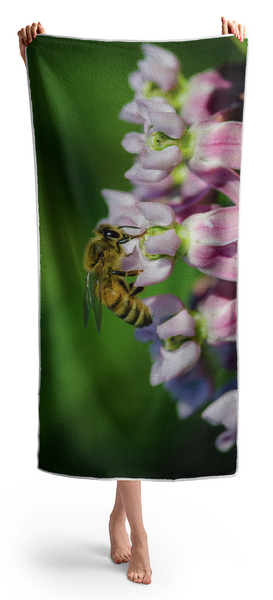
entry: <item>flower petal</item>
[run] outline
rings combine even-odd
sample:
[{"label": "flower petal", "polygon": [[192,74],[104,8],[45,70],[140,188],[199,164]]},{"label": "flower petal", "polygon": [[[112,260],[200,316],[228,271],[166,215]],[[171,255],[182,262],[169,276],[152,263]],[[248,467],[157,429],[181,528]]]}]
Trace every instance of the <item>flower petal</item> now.
[{"label": "flower petal", "polygon": [[173,270],[173,260],[166,258],[155,260],[151,260],[143,258],[144,272],[139,275],[136,280],[135,285],[138,286],[142,286],[153,285],[157,283],[161,282],[165,280],[169,277]]},{"label": "flower petal", "polygon": [[122,269],[126,271],[128,271],[132,269],[136,269],[141,268],[141,264],[139,261],[139,249],[135,246],[131,254],[128,255],[123,259],[122,264]]},{"label": "flower petal", "polygon": [[145,83],[139,71],[135,71],[129,74],[129,84],[131,88],[137,92],[141,92]]},{"label": "flower petal", "polygon": [[177,78],[180,71],[180,63],[174,54],[167,50],[148,43],[142,45],[143,52],[145,53],[145,59],[138,62],[139,69],[144,80],[148,81],[152,81],[164,90],[167,91],[173,88],[177,83]]},{"label": "flower petal", "polygon": [[133,194],[125,192],[114,190],[107,189],[103,189],[101,192],[102,195],[105,199],[109,207],[115,205],[120,206],[120,204],[123,208],[126,206],[135,206],[137,202],[136,199]]},{"label": "flower petal", "polygon": [[187,207],[198,202],[200,200],[204,198],[211,188],[210,184],[205,181],[199,177],[193,172],[188,168],[186,166],[185,171],[185,177],[183,182],[181,185],[181,196],[183,201],[181,208],[183,208],[183,206]]},{"label": "flower petal", "polygon": [[140,133],[132,132],[128,132],[124,137],[121,143],[121,144],[124,148],[126,150],[130,153],[136,154],[141,152],[144,149],[145,145],[145,135]]},{"label": "flower petal", "polygon": [[138,161],[123,175],[134,183],[143,182],[149,182],[153,183],[161,180],[165,178],[169,174],[169,170],[144,169],[142,165]]},{"label": "flower petal", "polygon": [[164,340],[177,335],[182,335],[186,337],[190,337],[194,336],[195,332],[195,322],[194,318],[190,315],[186,309],[180,310],[180,312],[157,327],[157,332],[160,338]]},{"label": "flower petal", "polygon": [[173,186],[173,179],[170,174],[165,178],[159,182],[151,183],[145,183],[139,182],[134,188],[133,192],[139,200],[155,200],[170,192]]},{"label": "flower petal", "polygon": [[184,374],[165,383],[165,387],[169,392],[172,398],[177,402],[177,408],[180,419],[185,419],[192,415],[201,406],[207,402],[211,396],[213,389],[212,383],[205,370],[202,364],[202,357],[195,366],[191,370]]},{"label": "flower petal", "polygon": [[147,150],[142,160],[142,165],[144,169],[153,169],[172,170],[176,166],[181,163],[183,158],[181,152],[177,146],[173,145],[161,150]]},{"label": "flower petal", "polygon": [[149,236],[145,244],[146,250],[147,253],[152,255],[155,254],[165,254],[171,256],[175,256],[178,249],[180,247],[181,241],[177,234],[175,232],[173,228],[169,230],[164,232],[164,233],[153,236]]},{"label": "flower petal", "polygon": [[[239,194],[240,176],[236,172],[231,169],[224,167],[211,168],[210,170],[201,170],[201,166],[197,171],[198,177],[202,179],[207,185],[214,189],[218,190],[224,194],[232,200],[237,205],[239,201]],[[194,171],[194,165],[189,164],[190,168]]]},{"label": "flower petal", "polygon": [[240,169],[241,161],[242,129],[242,123],[234,121],[221,122],[221,123],[210,120],[206,122],[189,128],[196,134],[194,155],[189,162],[189,167],[194,166],[193,170],[198,173],[199,169],[202,171],[219,166],[236,169]]},{"label": "flower petal", "polygon": [[222,344],[225,342],[229,342],[236,341],[237,321],[236,283],[221,281],[216,284],[197,305],[197,309],[206,319],[208,330],[208,336],[207,341],[209,344],[216,345]]},{"label": "flower petal", "polygon": [[221,433],[216,439],[215,444],[218,450],[222,452],[226,452],[230,450],[235,444],[236,443],[237,431],[235,430],[231,430],[227,429],[227,430]]},{"label": "flower petal", "polygon": [[169,206],[162,204],[154,202],[140,202],[139,205],[139,211],[143,214],[149,225],[149,227],[158,226],[166,227],[174,223],[175,219],[173,211]]},{"label": "flower petal", "polygon": [[179,139],[184,132],[186,128],[186,124],[182,119],[176,112],[168,111],[163,112],[148,110],[148,114],[151,122],[153,126],[155,132],[162,132],[171,138],[175,139]]},{"label": "flower petal", "polygon": [[221,396],[206,408],[202,414],[202,418],[206,420],[212,425],[218,425],[222,424],[228,429],[236,430],[237,424],[237,410],[238,394],[238,390],[230,390]]},{"label": "flower petal", "polygon": [[198,244],[191,245],[187,255],[182,258],[186,263],[197,268],[202,272],[206,274],[215,276],[225,280],[236,281],[237,277],[237,242],[232,243],[224,246],[202,246]]},{"label": "flower petal", "polygon": [[151,382],[156,379],[158,383],[163,382],[167,382],[181,374],[187,372],[196,364],[199,359],[201,351],[199,345],[192,341],[186,341],[179,349],[172,351],[166,351],[162,346],[160,350],[160,359],[157,364],[155,363],[152,368],[151,375]]},{"label": "flower petal", "polygon": [[168,318],[182,310],[184,306],[181,300],[176,296],[172,294],[163,294],[144,298],[143,300],[150,309],[153,316],[153,323],[159,324],[162,320]]},{"label": "flower petal", "polygon": [[183,221],[183,226],[187,227],[199,244],[206,245],[224,245],[236,241],[238,238],[238,209],[237,205],[232,207],[220,208],[201,214],[196,214],[189,217]]},{"label": "flower petal", "polygon": [[139,106],[136,99],[135,99],[125,105],[121,110],[119,114],[119,118],[127,122],[139,124],[144,124],[144,118],[142,112],[139,110]]},{"label": "flower petal", "polygon": [[[243,91],[242,86],[244,79],[244,63],[227,63],[220,67],[200,73],[191,77],[188,81],[187,91],[184,104],[180,114],[185,119],[188,124],[204,121],[212,115],[242,104],[242,100],[240,95]],[[228,66],[229,72],[227,72],[226,66]]]}]

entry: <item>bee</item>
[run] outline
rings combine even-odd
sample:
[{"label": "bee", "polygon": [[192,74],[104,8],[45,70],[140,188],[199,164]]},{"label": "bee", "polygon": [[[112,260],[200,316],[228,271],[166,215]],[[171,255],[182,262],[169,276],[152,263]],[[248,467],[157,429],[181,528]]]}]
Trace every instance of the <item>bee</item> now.
[{"label": "bee", "polygon": [[134,235],[127,234],[121,227],[116,227],[109,224],[101,223],[95,231],[96,235],[89,242],[85,250],[83,264],[87,272],[85,282],[84,307],[84,324],[87,329],[90,308],[94,310],[95,320],[98,331],[100,333],[102,316],[102,304],[114,312],[114,314],[135,327],[143,327],[152,324],[152,317],[149,309],[141,299],[137,296],[145,287],[133,287],[135,282],[128,284],[124,278],[136,276],[143,270],[131,270],[127,271],[121,270],[122,260],[126,255],[122,245],[133,239],[139,238],[144,234]]}]

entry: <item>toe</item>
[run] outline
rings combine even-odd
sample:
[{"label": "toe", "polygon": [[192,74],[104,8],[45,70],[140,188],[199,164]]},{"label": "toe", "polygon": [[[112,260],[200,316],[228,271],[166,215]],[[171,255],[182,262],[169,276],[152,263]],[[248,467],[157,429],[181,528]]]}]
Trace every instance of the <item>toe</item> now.
[{"label": "toe", "polygon": [[122,557],[118,554],[117,553],[113,553],[112,556],[113,561],[117,564],[119,564],[123,562],[123,561]]},{"label": "toe", "polygon": [[129,580],[133,581],[133,573],[132,572],[128,570],[127,575],[127,576],[129,579]]},{"label": "toe", "polygon": [[151,582],[151,576],[147,574],[146,574],[143,579],[143,583],[146,584],[150,584]]},{"label": "toe", "polygon": [[123,556],[123,562],[125,563],[129,562],[129,558],[125,556]]}]

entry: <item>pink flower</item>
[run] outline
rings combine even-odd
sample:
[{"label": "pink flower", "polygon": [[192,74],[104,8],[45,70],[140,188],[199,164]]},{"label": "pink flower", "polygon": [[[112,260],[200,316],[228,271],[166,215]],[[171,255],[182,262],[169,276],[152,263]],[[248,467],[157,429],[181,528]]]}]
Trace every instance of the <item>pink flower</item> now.
[{"label": "pink flower", "polygon": [[225,342],[232,342],[236,341],[237,325],[237,312],[236,289],[236,285],[237,284],[225,281],[219,281],[213,288],[209,290],[204,299],[197,303],[196,310],[202,314],[206,321],[208,333],[207,338],[207,343],[216,346],[223,344]]},{"label": "pink flower", "polygon": [[134,334],[139,341],[154,341],[151,350],[153,359],[153,363],[150,377],[150,381],[153,386],[166,382],[192,369],[199,359],[201,350],[200,345],[194,340],[196,323],[194,319],[188,312],[181,301],[177,297],[170,294],[159,296],[154,296],[143,300],[149,307],[153,317],[153,324]]},{"label": "pink flower", "polygon": [[144,133],[131,132],[125,135],[122,142],[123,146],[128,152],[139,155],[138,159],[134,166],[124,176],[134,181],[148,181],[153,182],[165,178],[170,171],[182,161],[182,155],[178,147],[177,142],[185,130],[185,125],[182,119],[168,102],[161,98],[151,99],[136,101],[138,108],[139,115],[142,115],[144,127]]},{"label": "pink flower", "polygon": [[237,406],[238,390],[230,390],[222,395],[205,409],[201,416],[212,425],[222,425],[225,427],[225,431],[218,436],[215,443],[218,450],[222,452],[227,452],[235,445],[237,432]]},{"label": "pink flower", "polygon": [[[153,341],[150,349],[153,361],[150,379],[152,385],[171,382],[167,387],[176,399],[183,398],[183,382],[180,377],[195,367],[199,360],[201,353],[201,345],[205,343],[216,346],[233,340],[236,333],[236,319],[234,315],[235,297],[235,285],[225,282],[218,282],[214,287],[197,306],[195,311],[188,311],[180,299],[170,294],[148,297],[143,300],[149,307],[153,317],[153,323],[149,326],[135,332],[136,339],[143,342]],[[197,408],[204,400],[204,390],[211,390],[208,380],[202,392],[196,396]],[[192,386],[192,377],[187,382]]]},{"label": "pink flower", "polygon": [[194,202],[204,197],[211,188],[221,191],[237,205],[239,198],[239,186],[240,178],[234,169],[240,169],[241,158],[242,124],[236,121],[218,122],[211,118],[201,123],[194,124],[187,129],[185,123],[167,101],[157,99],[137,100],[136,102],[143,117],[144,127],[144,133],[131,132],[125,135],[122,144],[127,151],[139,155],[133,166],[124,174],[133,184],[146,183],[154,184],[166,180],[174,168],[182,163],[181,178],[181,192],[184,200]]},{"label": "pink flower", "polygon": [[225,112],[236,109],[242,109],[243,102],[242,98],[244,90],[244,76],[245,66],[243,62],[241,63],[227,63],[214,69],[207,70],[192,76],[188,81],[186,91],[182,100],[182,104],[180,112],[183,119],[189,124],[203,121],[214,115],[221,113],[225,116]]},{"label": "pink flower", "polygon": [[188,249],[183,258],[188,264],[199,269],[203,273],[232,281],[237,280],[237,245],[236,241],[238,236],[238,207],[219,208],[206,212],[192,215],[183,221],[181,227],[187,230],[189,237],[189,244]]},{"label": "pink flower", "polygon": [[102,194],[106,200],[109,208],[108,222],[126,230],[127,226],[136,230],[130,229],[130,233],[137,235],[149,230],[149,233],[144,237],[127,243],[124,248],[128,256],[123,260],[122,268],[126,270],[135,269],[144,270],[137,278],[135,283],[136,287],[150,285],[166,280],[172,272],[174,265],[175,255],[182,242],[175,231],[175,217],[171,208],[167,205],[150,202],[138,202],[136,197],[132,194],[111,190],[103,190]]},{"label": "pink flower", "polygon": [[[176,56],[168,50],[146,42],[142,47],[145,59],[138,62],[139,70],[132,73],[129,77],[130,86],[136,92],[136,99],[149,98],[167,97],[169,101],[180,113],[184,121],[189,124],[203,121],[213,115],[224,114],[228,111],[236,109],[242,110],[244,86],[244,73],[245,67],[244,63],[228,63],[192,76],[188,80],[182,75],[180,63]],[[137,122],[137,108],[132,101],[122,109],[120,117],[131,122]]]},{"label": "pink flower", "polygon": [[179,73],[180,73],[180,63],[176,56],[172,52],[149,43],[145,43],[141,45],[145,58],[137,63],[138,65],[139,71],[135,72],[130,75],[130,84],[133,89],[138,92],[142,92],[145,82],[150,81],[155,83],[160,88],[165,91],[170,90],[176,86]]},{"label": "pink flower", "polygon": [[[136,281],[136,285],[151,285],[165,280],[172,272],[175,262],[179,256],[189,264],[206,274],[235,282],[237,274],[237,266],[236,245],[238,222],[238,207],[218,208],[204,212],[191,215],[182,221],[180,226],[176,221],[174,212],[170,206],[155,202],[139,202],[134,194],[110,190],[103,190],[102,194],[108,203],[109,213],[107,220],[113,224],[126,230],[126,227],[135,228],[135,235],[141,234],[139,238],[127,244],[125,250],[128,256],[123,262],[124,270],[135,269],[142,270]],[[202,206],[203,211],[210,207]]]}]

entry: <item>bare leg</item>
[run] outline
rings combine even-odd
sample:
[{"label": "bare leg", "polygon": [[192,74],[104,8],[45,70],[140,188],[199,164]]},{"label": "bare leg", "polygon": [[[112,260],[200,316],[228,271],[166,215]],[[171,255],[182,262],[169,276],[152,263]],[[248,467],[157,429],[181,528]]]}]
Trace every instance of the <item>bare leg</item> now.
[{"label": "bare leg", "polygon": [[117,484],[115,503],[112,512],[110,516],[109,525],[109,530],[111,546],[111,556],[114,562],[118,564],[124,562],[129,562],[131,554],[131,547],[128,534],[125,525],[126,515],[122,499]]},{"label": "bare leg", "polygon": [[118,481],[117,484],[122,500],[127,518],[129,522],[131,530],[131,543],[132,541],[131,554],[128,572],[127,574],[129,579],[134,582],[147,584],[151,583],[151,578],[152,572],[150,564],[147,537],[143,522],[142,514],[141,495],[141,481]]}]

